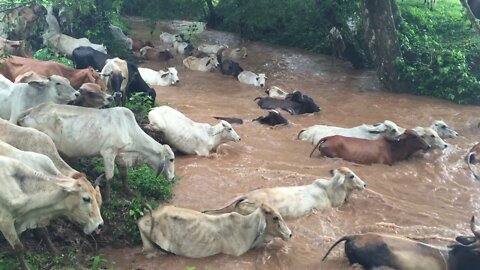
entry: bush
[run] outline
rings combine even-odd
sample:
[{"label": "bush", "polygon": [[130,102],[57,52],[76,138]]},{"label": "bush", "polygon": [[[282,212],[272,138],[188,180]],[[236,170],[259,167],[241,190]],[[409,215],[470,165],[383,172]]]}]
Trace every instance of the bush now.
[{"label": "bush", "polygon": [[72,60],[69,59],[64,57],[58,56],[57,56],[55,52],[54,52],[48,48],[42,48],[37,51],[33,54],[33,58],[38,60],[47,61],[53,61],[66,65],[70,67],[74,67],[73,64]]}]

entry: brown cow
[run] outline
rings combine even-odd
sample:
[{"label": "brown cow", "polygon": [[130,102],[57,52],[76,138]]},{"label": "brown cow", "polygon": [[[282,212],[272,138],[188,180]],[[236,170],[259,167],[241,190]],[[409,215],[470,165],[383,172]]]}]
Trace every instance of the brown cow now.
[{"label": "brown cow", "polygon": [[379,163],[391,165],[395,162],[408,159],[413,153],[419,150],[427,150],[431,148],[422,138],[418,136],[416,132],[412,130],[407,130],[398,137],[386,137],[373,140],[346,137],[338,135],[326,137],[320,140],[311,152],[310,158],[318,146],[322,156],[326,156],[332,158],[338,157],[345,160],[361,164],[365,164],[369,165],[375,163]]},{"label": "brown cow", "polygon": [[153,43],[150,41],[144,41],[141,39],[135,37],[131,37],[132,41],[132,50],[135,51],[140,51],[140,49],[146,46],[154,47]]},{"label": "brown cow", "polygon": [[73,105],[81,106],[83,107],[100,108],[109,104],[113,101],[113,96],[104,91],[102,91],[99,85],[92,83],[85,83],[80,87],[79,91],[81,95],[74,101]]},{"label": "brown cow", "polygon": [[475,164],[479,162],[478,158],[477,158],[480,154],[480,143],[477,143],[471,148],[466,157],[466,159],[468,166],[472,173],[475,179],[477,180],[479,179],[478,175],[474,172],[471,166],[471,164]]},{"label": "brown cow", "polygon": [[53,75],[58,75],[69,79],[71,86],[78,90],[83,83],[94,83],[99,85],[104,92],[107,88],[104,82],[100,79],[100,75],[91,67],[84,69],[73,69],[63,64],[51,61],[42,61],[21,57],[13,56],[0,62],[0,74],[4,75],[8,79],[12,81],[16,81],[16,77],[29,71],[33,71],[39,75],[47,77]]},{"label": "brown cow", "polygon": [[141,47],[140,52],[141,56],[149,60],[161,61],[162,62],[167,62],[167,64],[170,59],[173,59],[173,55],[168,50],[162,50],[158,48],[154,48],[149,46],[146,46],[142,48]]}]

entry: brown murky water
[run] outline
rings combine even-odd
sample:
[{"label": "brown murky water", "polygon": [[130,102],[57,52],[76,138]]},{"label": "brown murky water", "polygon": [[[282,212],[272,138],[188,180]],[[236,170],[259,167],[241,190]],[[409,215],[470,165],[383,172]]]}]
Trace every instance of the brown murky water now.
[{"label": "brown murky water", "polygon": [[[326,262],[321,263],[321,258],[332,243],[342,235],[370,231],[394,233],[410,236],[438,236],[452,238],[459,233],[469,233],[468,222],[472,214],[480,215],[480,182],[473,182],[464,160],[465,154],[477,140],[480,130],[476,128],[478,107],[457,105],[449,102],[431,98],[381,92],[374,72],[352,70],[348,64],[337,61],[333,67],[329,57],[294,49],[254,42],[242,43],[249,48],[249,58],[240,64],[247,70],[266,73],[269,79],[267,85],[276,85],[288,90],[298,89],[312,97],[322,109],[320,114],[293,116],[283,113],[290,122],[288,126],[273,128],[250,122],[233,127],[242,138],[241,143],[224,143],[212,157],[181,156],[176,159],[176,173],[182,178],[175,187],[175,196],[171,203],[177,206],[201,210],[222,206],[238,195],[256,188],[310,184],[316,178],[329,176],[328,171],[339,166],[351,167],[367,184],[368,188],[362,192],[354,192],[348,203],[336,209],[331,209],[288,222],[294,236],[290,241],[281,243],[276,247],[250,251],[239,257],[220,255],[202,259],[190,259],[178,256],[164,256],[149,260],[140,254],[141,247],[129,249],[104,249],[101,253],[114,263],[116,269],[184,269],[190,265],[200,269],[352,269],[344,255],[343,245],[337,247]],[[324,124],[348,127],[366,123],[383,122],[386,118],[403,127],[429,126],[434,119],[443,119],[461,134],[459,138],[446,140],[452,145],[445,151],[436,150],[390,166],[380,165],[365,166],[334,159],[308,157],[312,147],[309,143],[296,140],[297,133],[303,128],[316,124]],[[176,58],[181,84],[177,87],[157,87],[158,101],[176,108],[195,121],[216,124],[215,116],[230,116],[249,120],[265,114],[253,101],[255,97],[264,95],[263,89],[241,84],[232,77],[223,75],[218,72],[206,73],[185,70]],[[201,40],[214,40],[234,46],[239,44],[239,39],[232,34],[208,30],[201,35]],[[143,63],[145,67],[162,68],[160,63]],[[142,28],[137,35],[147,38],[146,32]],[[434,243],[445,246],[448,242],[434,241]],[[397,225],[379,225],[380,221]]]}]

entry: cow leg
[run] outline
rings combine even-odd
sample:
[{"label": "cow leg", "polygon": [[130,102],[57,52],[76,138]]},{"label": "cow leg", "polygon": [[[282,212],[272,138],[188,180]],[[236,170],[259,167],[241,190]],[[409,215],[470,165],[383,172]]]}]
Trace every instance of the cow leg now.
[{"label": "cow leg", "polygon": [[59,251],[54,245],[49,235],[47,228],[43,227],[42,228],[38,228],[34,230],[35,234],[39,236],[45,243],[45,244],[50,252],[51,253],[55,256],[59,256],[61,255]]},{"label": "cow leg", "polygon": [[114,164],[115,159],[115,155],[112,149],[108,149],[106,150],[102,150],[101,153],[102,156],[104,161],[105,173],[106,184],[104,189],[103,203],[108,204],[111,202],[110,189],[111,182],[114,175],[114,170],[115,162]]},{"label": "cow leg", "polygon": [[119,173],[119,175],[122,180],[124,191],[127,195],[132,196],[136,195],[135,194],[133,190],[128,186],[127,174],[127,170],[126,166],[120,165],[118,165]]},{"label": "cow leg", "polygon": [[17,233],[13,222],[0,222],[0,230],[3,234],[5,238],[13,248],[16,255],[19,261],[22,270],[30,270],[30,269],[27,265],[24,256],[24,249],[23,245],[20,240]]}]

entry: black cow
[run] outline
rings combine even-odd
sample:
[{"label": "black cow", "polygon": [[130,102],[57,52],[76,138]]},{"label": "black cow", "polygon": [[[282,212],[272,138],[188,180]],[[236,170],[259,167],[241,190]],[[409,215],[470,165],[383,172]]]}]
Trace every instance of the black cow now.
[{"label": "black cow", "polygon": [[143,79],[140,74],[137,66],[131,62],[127,61],[128,71],[128,81],[126,89],[126,94],[128,99],[134,92],[141,92],[151,97],[152,99],[152,107],[154,106],[156,97],[156,93],[154,89],[149,86]]},{"label": "black cow", "polygon": [[238,76],[243,70],[237,62],[230,60],[226,60],[221,62],[220,67],[221,73],[225,75],[231,75],[237,78]]},{"label": "black cow", "polygon": [[112,58],[108,55],[104,53],[98,51],[90,47],[85,46],[81,46],[74,49],[72,54],[72,58],[75,68],[78,69],[88,68],[89,66],[93,67],[96,71],[101,71],[105,65],[106,60]]},{"label": "black cow", "polygon": [[279,108],[284,110],[288,112],[292,115],[296,115],[300,114],[318,112],[320,111],[320,109],[311,98],[303,94],[299,91],[295,91],[294,93],[288,94],[285,100],[278,99],[269,97],[258,97],[254,100],[260,100],[256,103],[263,109],[275,109]]},{"label": "black cow", "polygon": [[257,121],[261,123],[262,124],[273,126],[278,125],[286,125],[288,124],[288,120],[281,115],[280,112],[279,112],[275,110],[269,110],[269,114],[266,116],[262,116],[257,118],[251,121]]}]

